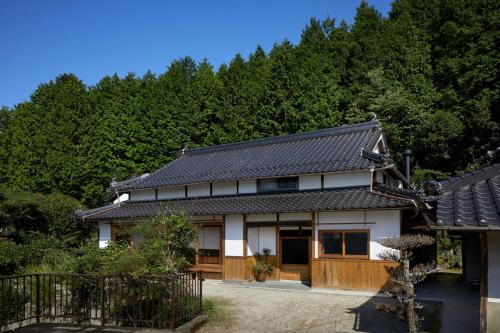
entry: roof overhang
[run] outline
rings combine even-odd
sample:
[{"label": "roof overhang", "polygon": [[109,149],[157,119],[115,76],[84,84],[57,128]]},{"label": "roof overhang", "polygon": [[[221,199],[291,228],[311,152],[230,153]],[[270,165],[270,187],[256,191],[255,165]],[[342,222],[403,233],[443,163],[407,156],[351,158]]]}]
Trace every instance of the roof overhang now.
[{"label": "roof overhang", "polygon": [[408,199],[373,191],[365,187],[350,187],[325,190],[315,190],[284,193],[237,195],[214,197],[180,199],[163,201],[129,202],[108,206],[78,213],[78,217],[84,220],[97,221],[133,219],[149,218],[159,214],[170,214],[178,212],[183,212],[194,216],[199,215],[228,214],[260,214],[281,212],[285,213],[300,212],[364,210],[387,209],[412,209],[416,207],[413,200]]}]

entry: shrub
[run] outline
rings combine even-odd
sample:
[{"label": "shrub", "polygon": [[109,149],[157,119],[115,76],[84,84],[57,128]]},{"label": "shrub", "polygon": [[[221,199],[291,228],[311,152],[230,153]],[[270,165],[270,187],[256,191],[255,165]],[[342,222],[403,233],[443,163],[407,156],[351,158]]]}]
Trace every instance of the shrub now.
[{"label": "shrub", "polygon": [[25,309],[25,304],[29,301],[29,297],[27,294],[23,294],[21,289],[19,290],[13,285],[5,283],[5,284],[0,285],[0,303],[3,304],[2,311],[0,311],[0,323],[5,323],[17,320],[19,318],[23,318]]},{"label": "shrub", "polygon": [[195,240],[197,236],[197,230],[195,225],[189,221],[184,214],[172,215],[160,214],[150,220],[139,224],[128,230],[133,234],[141,235],[141,239],[131,246],[125,243],[114,243],[107,247],[104,252],[102,264],[102,269],[105,274],[117,274],[137,276],[148,274],[162,274],[180,272],[185,270],[194,262],[195,254],[195,250],[190,246]]}]

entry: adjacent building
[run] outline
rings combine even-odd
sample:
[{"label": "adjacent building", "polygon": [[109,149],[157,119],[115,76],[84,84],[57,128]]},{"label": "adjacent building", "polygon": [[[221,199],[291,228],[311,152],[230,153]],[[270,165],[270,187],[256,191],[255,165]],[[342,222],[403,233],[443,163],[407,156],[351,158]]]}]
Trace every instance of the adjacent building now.
[{"label": "adjacent building", "polygon": [[435,196],[427,197],[434,210],[434,216],[430,219],[431,223],[424,229],[437,230],[445,230],[449,233],[461,238],[462,242],[463,277],[465,284],[480,283],[480,332],[500,332],[500,163],[495,163],[469,173],[435,184],[434,188]]}]

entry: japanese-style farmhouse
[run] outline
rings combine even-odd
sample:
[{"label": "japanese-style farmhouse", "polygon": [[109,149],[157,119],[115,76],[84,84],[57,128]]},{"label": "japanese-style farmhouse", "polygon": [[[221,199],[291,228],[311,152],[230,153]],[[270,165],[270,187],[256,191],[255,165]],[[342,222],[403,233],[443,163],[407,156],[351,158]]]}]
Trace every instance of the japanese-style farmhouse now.
[{"label": "japanese-style farmhouse", "polygon": [[99,223],[99,243],[102,248],[115,238],[117,229],[146,220],[161,212],[166,213],[185,212],[200,226],[195,269],[203,270],[206,277],[230,280],[253,280],[251,268],[255,260],[253,255],[265,248],[271,249],[271,258],[276,267],[270,279],[310,281],[313,287],[328,287],[373,290],[383,289],[387,282],[386,267],[396,263],[380,260],[378,254],[385,249],[376,242],[380,237],[400,236],[407,217],[415,215],[416,205],[411,191],[404,190],[406,179],[391,162],[382,128],[377,121],[290,135],[274,137],[194,149],[185,149],[177,159],[150,174],[113,184],[113,189],[120,198],[128,193],[128,200],[79,213],[81,218]]}]

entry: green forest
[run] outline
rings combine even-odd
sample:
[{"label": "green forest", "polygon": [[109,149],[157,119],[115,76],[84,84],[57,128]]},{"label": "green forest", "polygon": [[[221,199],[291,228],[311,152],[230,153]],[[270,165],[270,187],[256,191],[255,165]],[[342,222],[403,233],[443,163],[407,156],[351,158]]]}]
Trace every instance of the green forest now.
[{"label": "green forest", "polygon": [[267,52],[259,46],[247,58],[237,53],[232,60],[216,69],[206,60],[199,63],[188,57],[171,62],[163,73],[104,77],[95,85],[87,86],[74,74],[63,74],[37,88],[28,101],[0,111],[0,183],[1,187],[45,194],[60,194],[72,197],[88,207],[97,207],[110,199],[107,189],[112,179],[122,180],[151,171],[178,157],[183,146],[196,147],[312,130],[367,120],[374,111],[385,128],[393,158],[400,165],[403,149],[413,150],[413,170],[416,181],[428,177],[445,177],[478,167],[485,162],[486,153],[500,145],[499,80],[500,11],[496,0],[396,0],[386,17],[366,2],[360,2],[352,25],[329,18],[323,20],[311,19],[303,30],[300,40],[296,45],[286,40],[278,42]]}]

